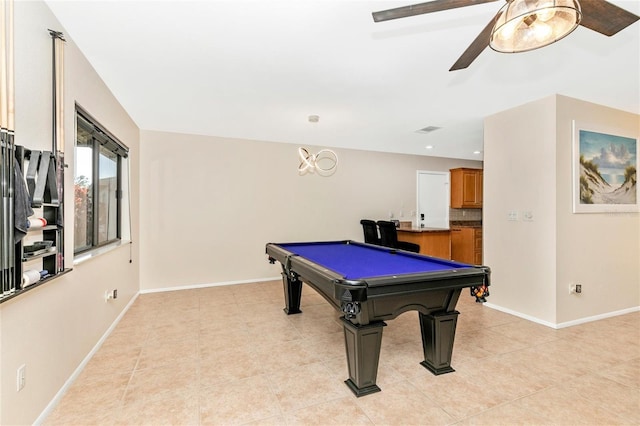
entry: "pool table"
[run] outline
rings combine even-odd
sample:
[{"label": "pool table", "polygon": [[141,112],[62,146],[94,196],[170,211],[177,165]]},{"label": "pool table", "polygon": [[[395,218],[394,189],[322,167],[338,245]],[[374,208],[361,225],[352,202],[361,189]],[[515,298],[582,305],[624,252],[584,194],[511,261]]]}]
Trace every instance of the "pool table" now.
[{"label": "pool table", "polygon": [[301,313],[300,306],[303,281],[312,287],[337,310],[343,313],[342,320],[344,331],[349,378],[345,383],[358,397],[380,391],[376,381],[384,321],[393,319],[405,312],[415,310],[419,312],[424,358],[421,364],[436,375],[455,371],[450,365],[458,314],[455,308],[462,289],[467,287],[481,302],[489,284],[490,271],[489,267],[469,265],[390,248],[350,241],[266,244],[266,252],[271,263],[280,262],[285,296],[285,311],[288,315]]}]

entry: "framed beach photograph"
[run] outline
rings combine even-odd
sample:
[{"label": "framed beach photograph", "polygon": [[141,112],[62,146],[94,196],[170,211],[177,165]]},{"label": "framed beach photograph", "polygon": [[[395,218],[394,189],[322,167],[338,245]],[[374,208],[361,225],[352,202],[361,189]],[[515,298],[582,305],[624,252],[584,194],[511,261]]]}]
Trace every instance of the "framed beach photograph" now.
[{"label": "framed beach photograph", "polygon": [[638,136],[604,126],[589,125],[574,121],[573,126],[573,213],[593,213],[636,212],[640,211],[638,201],[637,177],[638,161]]}]

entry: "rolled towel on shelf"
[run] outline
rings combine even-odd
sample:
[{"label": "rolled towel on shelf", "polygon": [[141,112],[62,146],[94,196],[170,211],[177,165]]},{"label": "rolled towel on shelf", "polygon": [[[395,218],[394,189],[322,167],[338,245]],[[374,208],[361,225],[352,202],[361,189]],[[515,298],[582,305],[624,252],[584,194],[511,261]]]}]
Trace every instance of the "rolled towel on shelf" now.
[{"label": "rolled towel on shelf", "polygon": [[22,288],[25,288],[30,285],[37,283],[41,279],[41,275],[40,271],[32,269],[28,270],[25,270],[23,273],[22,284]]},{"label": "rolled towel on shelf", "polygon": [[46,219],[41,217],[36,217],[38,218],[29,218],[28,221],[28,229],[31,230],[41,229],[47,225],[47,223]]}]

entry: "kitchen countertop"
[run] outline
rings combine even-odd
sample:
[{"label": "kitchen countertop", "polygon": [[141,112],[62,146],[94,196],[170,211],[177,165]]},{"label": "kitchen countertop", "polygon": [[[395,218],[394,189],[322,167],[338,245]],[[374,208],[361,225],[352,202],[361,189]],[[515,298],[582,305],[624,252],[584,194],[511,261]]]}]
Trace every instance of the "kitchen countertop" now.
[{"label": "kitchen countertop", "polygon": [[450,230],[446,228],[432,228],[426,227],[422,228],[410,227],[401,227],[396,229],[399,231],[411,232],[415,233],[432,232],[450,232]]},{"label": "kitchen countertop", "polygon": [[450,224],[451,227],[465,227],[478,228],[482,228],[482,222],[480,221],[451,221]]},{"label": "kitchen countertop", "polygon": [[439,228],[427,227],[421,228],[413,226],[401,226],[396,230],[400,231],[416,233],[435,232],[449,232],[451,228],[459,228],[463,227],[472,228],[482,228],[482,221],[450,221],[450,228]]}]

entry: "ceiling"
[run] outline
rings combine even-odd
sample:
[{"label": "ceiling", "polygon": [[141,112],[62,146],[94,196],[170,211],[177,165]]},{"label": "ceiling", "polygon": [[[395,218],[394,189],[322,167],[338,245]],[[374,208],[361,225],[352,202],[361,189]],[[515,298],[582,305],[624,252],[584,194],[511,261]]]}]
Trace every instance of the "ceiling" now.
[{"label": "ceiling", "polygon": [[[63,26],[60,30],[75,42],[129,114],[141,129],[292,143],[479,160],[483,158],[483,117],[556,93],[640,114],[640,20],[611,38],[581,27],[564,39],[543,49],[517,54],[499,54],[488,48],[466,69],[449,72],[451,66],[500,8],[501,1],[375,24],[370,12],[417,3],[410,1],[319,0],[99,1],[45,0]],[[640,0],[610,0],[615,4],[640,16]],[[441,128],[427,134],[415,132],[429,126]],[[308,122],[308,115],[319,115],[319,123]]]}]

